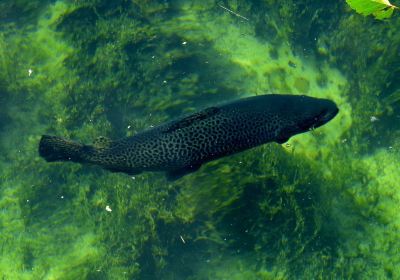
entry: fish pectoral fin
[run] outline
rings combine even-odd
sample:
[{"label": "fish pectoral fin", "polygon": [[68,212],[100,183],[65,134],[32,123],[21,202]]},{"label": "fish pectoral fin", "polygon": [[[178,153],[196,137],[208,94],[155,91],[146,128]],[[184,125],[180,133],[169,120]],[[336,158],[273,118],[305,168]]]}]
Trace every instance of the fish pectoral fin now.
[{"label": "fish pectoral fin", "polygon": [[279,144],[283,144],[287,142],[289,139],[289,137],[285,138],[278,138],[274,141]]},{"label": "fish pectoral fin", "polygon": [[186,175],[194,172],[198,170],[201,166],[201,164],[197,164],[199,165],[193,165],[187,166],[183,168],[170,171],[169,170],[166,174],[167,179],[170,181],[174,181]]}]

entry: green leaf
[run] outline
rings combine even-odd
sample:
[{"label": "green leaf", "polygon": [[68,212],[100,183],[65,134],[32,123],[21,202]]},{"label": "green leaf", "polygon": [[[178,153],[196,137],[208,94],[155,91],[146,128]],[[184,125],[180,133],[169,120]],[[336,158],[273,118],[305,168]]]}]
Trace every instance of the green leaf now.
[{"label": "green leaf", "polygon": [[392,16],[394,9],[398,9],[398,7],[397,7],[392,4],[387,0],[346,0],[349,6],[357,12],[365,16],[372,15],[377,19],[381,19],[380,20],[388,18]]}]

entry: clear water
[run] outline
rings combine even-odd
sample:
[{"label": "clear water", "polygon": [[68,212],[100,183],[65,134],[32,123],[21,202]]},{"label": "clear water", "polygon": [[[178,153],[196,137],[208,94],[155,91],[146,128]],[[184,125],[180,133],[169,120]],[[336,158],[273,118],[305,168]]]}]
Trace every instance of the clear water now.
[{"label": "clear water", "polygon": [[[102,1],[21,1],[1,0],[0,8],[0,279],[234,279],[400,279],[400,176],[398,171],[400,146],[399,19],[397,15],[384,22],[361,16],[350,10],[343,1],[245,1],[237,0],[215,1]],[[144,173],[135,177],[106,171],[97,167],[70,163],[47,163],[37,155],[38,143],[42,134],[57,135],[89,143],[101,135],[113,138],[124,137],[171,119],[223,101],[266,93],[303,94],[335,100],[340,109],[339,115],[327,125],[309,133],[295,136],[286,145],[268,144],[206,164],[198,171],[174,182],[168,182],[162,173]]]}]

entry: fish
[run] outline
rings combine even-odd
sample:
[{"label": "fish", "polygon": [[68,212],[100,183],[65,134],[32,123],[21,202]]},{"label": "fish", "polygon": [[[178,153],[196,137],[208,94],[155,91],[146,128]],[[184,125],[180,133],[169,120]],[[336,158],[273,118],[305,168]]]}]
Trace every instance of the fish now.
[{"label": "fish", "polygon": [[206,108],[193,114],[161,124],[152,128],[140,132],[133,136],[115,140],[100,136],[90,145],[56,136],[44,135],[40,139],[38,151],[40,156],[48,162],[63,161],[97,165],[109,171],[126,173],[130,175],[136,175],[146,171],[165,172],[168,180],[176,180],[199,169],[205,163],[271,142],[282,144],[288,141],[292,136],[312,130],[325,124],[334,118],[339,112],[337,105],[331,100],[302,95],[266,94],[239,99],[219,105]]}]

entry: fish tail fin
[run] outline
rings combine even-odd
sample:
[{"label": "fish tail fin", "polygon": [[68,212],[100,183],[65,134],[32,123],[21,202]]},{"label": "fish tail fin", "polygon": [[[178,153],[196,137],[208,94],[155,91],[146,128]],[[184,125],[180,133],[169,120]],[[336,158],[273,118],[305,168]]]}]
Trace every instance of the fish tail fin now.
[{"label": "fish tail fin", "polygon": [[47,161],[49,162],[58,161],[66,161],[81,162],[85,162],[86,155],[91,146],[87,146],[80,143],[69,140],[59,137],[55,136],[43,135],[40,141],[39,146],[39,155]]}]

